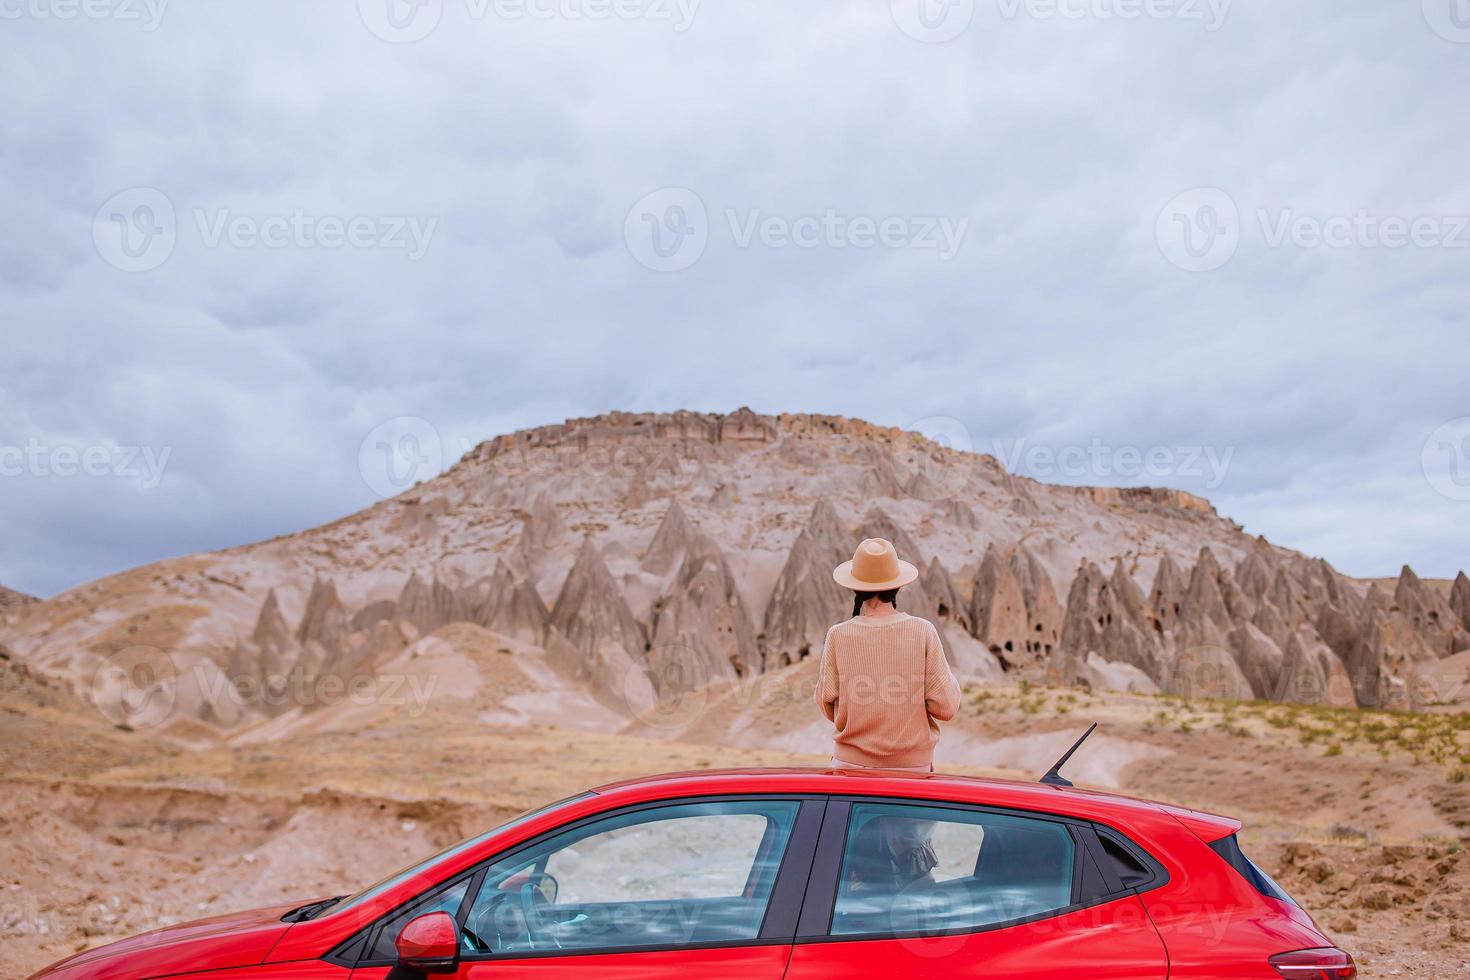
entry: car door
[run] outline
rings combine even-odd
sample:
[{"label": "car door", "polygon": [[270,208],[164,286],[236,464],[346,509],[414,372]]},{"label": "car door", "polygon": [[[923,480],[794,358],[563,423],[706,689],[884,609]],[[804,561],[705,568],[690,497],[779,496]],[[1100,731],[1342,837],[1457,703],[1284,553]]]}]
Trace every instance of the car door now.
[{"label": "car door", "polygon": [[1100,868],[1093,830],[1083,823],[1037,814],[907,800],[830,800],[786,980],[812,980],[836,976],[977,977],[1035,980],[1075,977],[1089,980],[1166,978],[1166,951],[1137,896]]},{"label": "car door", "polygon": [[755,980],[779,980],[786,966],[826,801],[819,798],[761,797],[684,800],[633,807],[581,821],[513,849],[382,920],[370,931],[353,980],[386,978],[392,964],[394,938],[404,922],[430,911],[447,911],[456,918],[461,931],[461,958],[456,977],[472,980],[523,977],[686,977],[692,973]]}]

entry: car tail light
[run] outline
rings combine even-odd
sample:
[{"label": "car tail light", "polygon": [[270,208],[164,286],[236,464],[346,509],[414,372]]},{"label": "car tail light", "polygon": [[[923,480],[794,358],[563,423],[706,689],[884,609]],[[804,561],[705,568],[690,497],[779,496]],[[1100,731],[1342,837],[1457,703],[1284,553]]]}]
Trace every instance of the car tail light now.
[{"label": "car tail light", "polygon": [[1353,980],[1357,975],[1355,963],[1349,953],[1336,948],[1328,947],[1282,953],[1270,957],[1269,962],[1282,977],[1294,980]]}]

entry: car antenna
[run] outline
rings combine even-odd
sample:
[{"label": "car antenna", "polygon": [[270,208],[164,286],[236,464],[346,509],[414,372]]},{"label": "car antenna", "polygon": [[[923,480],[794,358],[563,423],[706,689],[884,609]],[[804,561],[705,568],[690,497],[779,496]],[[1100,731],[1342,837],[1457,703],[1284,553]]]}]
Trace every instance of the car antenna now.
[{"label": "car antenna", "polygon": [[1039,781],[1043,784],[1064,787],[1072,787],[1074,783],[1059,774],[1060,769],[1098,726],[1095,721],[1061,757]]}]

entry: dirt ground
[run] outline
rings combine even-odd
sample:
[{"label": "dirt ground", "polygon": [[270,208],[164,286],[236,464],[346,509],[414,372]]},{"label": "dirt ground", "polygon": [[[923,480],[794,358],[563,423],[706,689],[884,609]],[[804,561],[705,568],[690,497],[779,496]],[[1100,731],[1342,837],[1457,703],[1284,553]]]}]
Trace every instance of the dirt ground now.
[{"label": "dirt ground", "polygon": [[[175,921],[242,908],[349,891],[524,809],[621,777],[680,769],[821,763],[823,755],[790,751],[808,728],[790,697],[745,704],[740,746],[694,741],[698,724],[671,735],[602,734],[540,724],[496,725],[477,720],[485,705],[444,701],[419,714],[389,713],[344,728],[295,726],[288,738],[190,745],[120,728],[10,664],[0,690],[0,835],[0,976],[21,976],[69,952]],[[1034,778],[1087,721],[1101,721],[1100,740],[1077,756],[1079,782],[1232,814],[1247,821],[1242,843],[1361,963],[1362,975],[1446,978],[1470,976],[1470,929],[1459,921],[1470,895],[1470,783],[1459,757],[1470,751],[1458,720],[1255,705],[1192,704],[1178,699],[1023,688],[971,688],[962,717],[946,734],[941,769]],[[732,709],[712,701],[701,706],[701,717]]]}]

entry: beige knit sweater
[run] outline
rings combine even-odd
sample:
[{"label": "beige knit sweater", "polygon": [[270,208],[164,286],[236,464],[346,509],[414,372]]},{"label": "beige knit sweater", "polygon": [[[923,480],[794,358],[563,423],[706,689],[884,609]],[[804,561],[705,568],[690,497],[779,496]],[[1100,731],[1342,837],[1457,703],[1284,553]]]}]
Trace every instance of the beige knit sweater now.
[{"label": "beige knit sweater", "polygon": [[925,619],[901,613],[882,617],[859,616],[832,627],[827,634],[821,660],[815,700],[835,728],[833,755],[840,761],[875,767],[913,767],[930,765],[939,734],[938,722],[952,719],[959,707],[959,686],[946,661],[936,627]]}]

